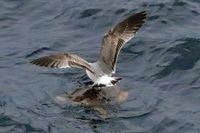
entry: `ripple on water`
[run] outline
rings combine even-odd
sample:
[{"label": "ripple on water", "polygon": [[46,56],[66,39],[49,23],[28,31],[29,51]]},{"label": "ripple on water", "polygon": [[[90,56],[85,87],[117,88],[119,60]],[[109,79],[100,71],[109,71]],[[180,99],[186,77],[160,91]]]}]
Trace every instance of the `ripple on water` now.
[{"label": "ripple on water", "polygon": [[[156,75],[157,78],[161,78],[166,76],[173,72],[173,71],[180,70],[185,70],[192,69],[196,63],[200,58],[200,52],[199,54],[200,46],[200,41],[199,39],[195,39],[190,38],[182,40],[178,40],[174,43],[178,44],[176,46],[168,49],[165,54],[168,56],[169,55],[177,55],[171,61],[167,63],[169,65],[164,66],[163,70],[157,74]],[[167,64],[165,63],[167,62],[163,62],[163,64]],[[163,59],[164,61],[166,60],[164,59]],[[166,61],[168,61],[167,59]]]}]

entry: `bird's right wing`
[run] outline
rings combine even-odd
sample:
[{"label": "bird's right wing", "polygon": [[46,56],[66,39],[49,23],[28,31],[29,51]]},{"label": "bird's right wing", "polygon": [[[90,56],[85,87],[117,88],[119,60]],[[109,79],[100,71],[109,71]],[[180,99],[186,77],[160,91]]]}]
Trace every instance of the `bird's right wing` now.
[{"label": "bird's right wing", "polygon": [[60,54],[56,54],[52,55],[39,58],[32,61],[30,62],[33,64],[40,66],[56,68],[67,68],[74,67],[84,69],[89,71],[95,75],[98,75],[91,65],[85,60],[82,58],[74,54],[64,53]]}]

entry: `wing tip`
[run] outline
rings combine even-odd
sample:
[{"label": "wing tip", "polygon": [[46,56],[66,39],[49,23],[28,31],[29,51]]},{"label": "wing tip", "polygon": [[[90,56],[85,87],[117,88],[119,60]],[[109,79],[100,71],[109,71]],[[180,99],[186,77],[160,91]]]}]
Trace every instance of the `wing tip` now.
[{"label": "wing tip", "polygon": [[138,28],[137,30],[144,24],[147,18],[147,11],[142,11],[137,13],[132,16],[132,20],[135,21],[136,24]]},{"label": "wing tip", "polygon": [[134,16],[139,17],[137,18],[143,20],[141,21],[145,21],[145,20],[147,17],[147,11],[143,11],[139,12],[133,15]]},{"label": "wing tip", "polygon": [[35,60],[30,60],[32,61],[28,62],[34,65],[38,65],[37,60],[36,58]]},{"label": "wing tip", "polygon": [[143,10],[145,11],[141,11],[135,14],[146,16],[147,16],[147,11]]}]

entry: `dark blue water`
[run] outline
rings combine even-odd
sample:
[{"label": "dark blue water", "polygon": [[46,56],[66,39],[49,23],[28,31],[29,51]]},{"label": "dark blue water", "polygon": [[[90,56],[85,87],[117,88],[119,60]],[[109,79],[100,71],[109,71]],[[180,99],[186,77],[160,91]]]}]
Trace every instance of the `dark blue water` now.
[{"label": "dark blue water", "polygon": [[[200,20],[200,0],[164,0],[160,1],[154,0],[109,0],[105,1],[93,0],[82,1],[78,0],[51,0],[47,1],[35,0],[1,0],[0,3],[0,132],[5,133],[65,133],[72,132],[77,133],[82,132],[89,133],[95,132],[99,133],[108,132],[147,133],[200,133]],[[133,39],[122,49],[118,62],[117,71],[117,75],[124,78],[119,85],[124,91],[128,91],[129,95],[127,100],[111,111],[114,115],[108,119],[101,119],[92,109],[73,105],[60,106],[54,101],[55,97],[63,94],[67,91],[71,91],[88,80],[83,71],[75,69],[59,70],[37,67],[30,64],[31,60],[51,53],[66,52],[77,53],[90,61],[95,61],[99,51],[102,37],[113,25],[132,14],[144,10],[148,11],[148,20]]]}]

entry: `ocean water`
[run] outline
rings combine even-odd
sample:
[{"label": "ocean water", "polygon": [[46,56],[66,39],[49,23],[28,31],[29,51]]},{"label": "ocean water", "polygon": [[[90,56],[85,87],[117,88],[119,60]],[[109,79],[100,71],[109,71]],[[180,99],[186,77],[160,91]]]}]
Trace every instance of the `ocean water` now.
[{"label": "ocean water", "polygon": [[[1,0],[0,3],[0,133],[66,133],[70,132],[77,133],[102,133],[106,132],[121,133],[200,133],[200,31],[200,0],[109,0],[105,1],[93,0],[82,1],[78,0],[51,0],[47,1],[35,0]],[[67,52],[76,53],[89,61],[95,61],[99,53],[102,36],[116,23],[133,14],[145,10],[148,14],[147,21],[132,40],[128,42],[121,51],[118,62],[117,71],[117,75],[123,78],[118,85],[123,91],[127,91],[129,95],[127,100],[109,109],[111,116],[106,119],[102,119],[95,110],[89,107],[83,107],[78,105],[68,104],[61,106],[55,101],[56,97],[65,93],[74,91],[74,88],[82,86],[89,81],[84,71],[77,69],[69,69],[61,70],[37,67],[29,63],[31,60],[42,56],[60,52]]]}]

